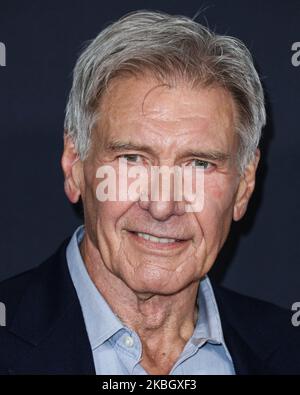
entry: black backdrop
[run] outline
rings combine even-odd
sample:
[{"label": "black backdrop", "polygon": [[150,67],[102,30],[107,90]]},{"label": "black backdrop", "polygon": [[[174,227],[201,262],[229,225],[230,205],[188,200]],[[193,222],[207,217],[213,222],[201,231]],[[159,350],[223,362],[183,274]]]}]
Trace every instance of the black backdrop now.
[{"label": "black backdrop", "polygon": [[123,1],[111,0],[107,2],[91,0],[69,1],[0,1],[0,41],[6,46],[6,67],[0,67],[0,143],[1,153],[0,252],[1,256],[0,279],[4,279],[35,266],[54,251],[61,241],[72,233],[81,220],[64,195],[62,173],[60,169],[64,108],[71,81],[71,72],[83,42],[96,36],[99,31],[111,21],[130,11],[143,8],[181,14],[193,17],[199,8],[203,10],[197,19],[217,31],[238,37],[248,45],[254,56],[266,90],[268,106],[268,124],[264,131],[262,146],[263,157],[258,174],[257,188],[245,218],[232,228],[231,235],[213,270],[213,275],[225,285],[242,293],[261,298],[289,308],[293,302],[300,301],[300,261],[299,257],[300,191],[299,163],[300,133],[299,114],[300,110],[300,54],[293,53],[296,61],[292,62],[292,44],[300,41],[300,0],[278,1],[245,0],[171,1]]}]

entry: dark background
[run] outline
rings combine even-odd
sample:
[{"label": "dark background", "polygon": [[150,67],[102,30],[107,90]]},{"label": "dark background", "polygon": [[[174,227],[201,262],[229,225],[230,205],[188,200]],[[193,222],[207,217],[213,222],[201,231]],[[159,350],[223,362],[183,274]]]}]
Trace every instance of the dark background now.
[{"label": "dark background", "polygon": [[63,180],[60,164],[65,103],[71,83],[71,72],[83,42],[93,38],[110,22],[130,11],[143,8],[193,16],[201,9],[197,20],[219,32],[238,37],[246,43],[253,54],[265,87],[268,106],[268,122],[262,143],[263,160],[260,165],[256,190],[246,216],[241,222],[233,226],[231,235],[213,270],[214,277],[225,285],[242,293],[261,298],[289,308],[293,302],[300,301],[300,278],[299,239],[300,211],[299,207],[300,189],[299,165],[300,131],[300,67],[293,67],[291,45],[300,40],[300,0],[280,1],[243,0],[183,1],[82,1],[0,1],[0,41],[6,44],[6,67],[0,67],[0,145],[1,151],[0,252],[1,256],[0,279],[4,279],[37,265],[54,251],[63,239],[70,235],[81,221],[74,209],[68,202],[63,191]]}]

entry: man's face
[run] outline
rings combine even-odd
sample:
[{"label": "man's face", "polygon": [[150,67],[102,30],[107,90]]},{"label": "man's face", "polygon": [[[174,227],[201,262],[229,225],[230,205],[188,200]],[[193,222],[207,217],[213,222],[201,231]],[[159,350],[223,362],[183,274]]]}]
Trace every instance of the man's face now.
[{"label": "man's face", "polygon": [[[86,231],[93,246],[99,253],[99,261],[112,273],[124,282],[130,288],[136,292],[150,294],[173,294],[204,276],[210,269],[227,236],[240,194],[244,193],[240,176],[238,175],[236,157],[238,146],[238,139],[235,132],[236,109],[230,94],[220,87],[200,88],[191,88],[182,82],[174,87],[160,84],[154,79],[129,77],[113,81],[101,104],[101,118],[92,137],[92,145],[88,159],[83,162],[78,183],[84,206]],[[184,202],[168,201],[110,201],[100,202],[96,196],[96,190],[100,180],[96,178],[97,169],[101,166],[110,164],[116,171],[118,179],[119,158],[127,158],[129,167],[138,165],[153,166],[201,166],[204,170],[204,206],[200,212],[185,212]],[[164,243],[153,240],[146,240],[141,233],[175,241]],[[235,219],[240,219],[246,208],[236,211]],[[251,194],[247,193],[244,208]]]}]

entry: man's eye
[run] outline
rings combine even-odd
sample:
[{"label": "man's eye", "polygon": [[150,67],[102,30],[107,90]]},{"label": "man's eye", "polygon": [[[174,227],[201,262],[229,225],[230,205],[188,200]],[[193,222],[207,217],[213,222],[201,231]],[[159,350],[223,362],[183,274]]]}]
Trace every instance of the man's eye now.
[{"label": "man's eye", "polygon": [[212,164],[206,161],[197,159],[195,159],[192,161],[193,167],[194,167],[206,169],[211,167],[212,165]]},{"label": "man's eye", "polygon": [[130,162],[134,162],[136,163],[142,160],[141,156],[137,154],[122,154],[124,155],[120,155],[119,158],[125,159]]}]

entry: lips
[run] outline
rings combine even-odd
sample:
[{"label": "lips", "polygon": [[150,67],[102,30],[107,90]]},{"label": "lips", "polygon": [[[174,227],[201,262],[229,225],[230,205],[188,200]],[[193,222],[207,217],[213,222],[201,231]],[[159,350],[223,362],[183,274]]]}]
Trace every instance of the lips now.
[{"label": "lips", "polygon": [[176,242],[174,241],[180,241],[174,238],[161,237],[157,237],[150,234],[139,232],[138,232],[136,233],[138,237],[141,237],[146,240],[150,240],[150,241],[164,244]]},{"label": "lips", "polygon": [[127,229],[128,232],[133,233],[142,237],[143,236],[145,236],[146,241],[147,240],[150,238],[162,239],[166,239],[176,241],[185,241],[189,239],[191,238],[189,237],[184,237],[180,235],[171,234],[171,233],[172,232],[163,234],[159,232],[155,232],[149,231],[151,232],[145,230],[139,229],[135,229],[133,230]]},{"label": "lips", "polygon": [[164,235],[159,235],[161,236],[151,234],[149,233],[137,231],[128,231],[129,235],[131,235],[135,241],[142,245],[143,245],[152,249],[162,250],[166,250],[175,248],[182,247],[188,239],[177,238]]}]

